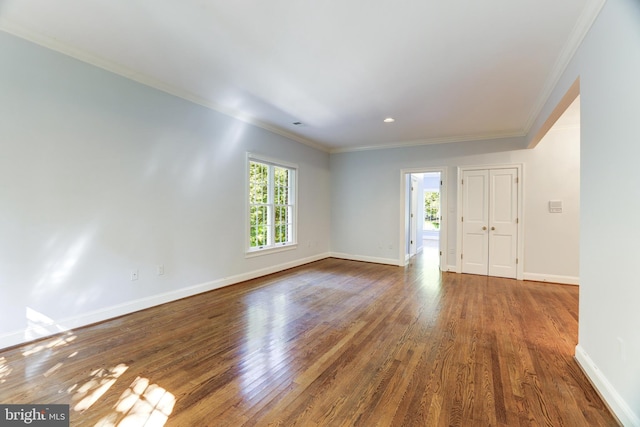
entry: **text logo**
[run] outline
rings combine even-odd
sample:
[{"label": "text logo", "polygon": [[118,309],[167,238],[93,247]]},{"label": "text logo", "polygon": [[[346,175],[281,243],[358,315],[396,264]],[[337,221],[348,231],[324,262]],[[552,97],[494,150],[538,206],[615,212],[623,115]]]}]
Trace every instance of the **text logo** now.
[{"label": "text logo", "polygon": [[35,404],[19,405],[15,404],[0,404],[0,426],[25,426],[48,427],[69,427],[69,405],[65,405],[57,404],[53,405]]}]

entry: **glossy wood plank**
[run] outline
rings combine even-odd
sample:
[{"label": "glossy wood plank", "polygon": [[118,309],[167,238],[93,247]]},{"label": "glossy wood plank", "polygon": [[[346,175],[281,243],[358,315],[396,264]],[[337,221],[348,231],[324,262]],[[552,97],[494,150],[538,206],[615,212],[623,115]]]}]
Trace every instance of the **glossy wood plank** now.
[{"label": "glossy wood plank", "polygon": [[302,425],[351,426],[618,426],[573,359],[577,336],[578,287],[439,272],[426,251],[405,268],[329,259],[133,314],[96,325],[0,352],[0,403],[69,403],[72,425],[225,426]]}]

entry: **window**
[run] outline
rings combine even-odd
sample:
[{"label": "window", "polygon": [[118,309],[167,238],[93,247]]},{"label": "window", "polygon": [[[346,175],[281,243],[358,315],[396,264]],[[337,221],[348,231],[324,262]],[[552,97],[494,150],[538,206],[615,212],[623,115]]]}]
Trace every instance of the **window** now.
[{"label": "window", "polygon": [[429,191],[425,190],[424,193],[424,219],[423,230],[439,230],[440,226],[440,193],[437,191]]},{"label": "window", "polygon": [[290,165],[253,154],[248,154],[248,218],[248,235],[248,252],[254,252],[285,247],[295,245],[296,241],[295,230],[296,222],[295,195],[297,166]]}]

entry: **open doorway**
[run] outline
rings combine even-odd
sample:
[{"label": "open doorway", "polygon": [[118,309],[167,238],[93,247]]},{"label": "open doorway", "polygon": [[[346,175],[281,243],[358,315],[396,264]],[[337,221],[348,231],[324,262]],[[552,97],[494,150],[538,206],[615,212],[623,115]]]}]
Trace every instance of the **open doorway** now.
[{"label": "open doorway", "polygon": [[425,259],[430,261],[439,262],[441,221],[442,216],[441,209],[441,188],[440,190],[441,177],[439,172],[430,172],[421,174],[423,183],[422,199],[421,204],[423,208],[422,214],[420,219],[422,223],[422,243]]},{"label": "open doorway", "polygon": [[402,195],[403,238],[401,245],[403,249],[404,265],[408,263],[412,257],[421,256],[428,265],[436,265],[442,270],[446,270],[446,258],[442,255],[446,253],[446,228],[444,224],[443,210],[446,206],[446,196],[445,192],[446,168],[426,168],[409,171],[402,171],[403,188]]},{"label": "open doorway", "polygon": [[441,180],[440,173],[436,172],[434,173],[426,173],[422,174],[424,184],[423,193],[423,199],[424,213],[421,217],[423,233],[423,240],[433,240],[438,241],[440,237],[441,208],[440,185]]}]

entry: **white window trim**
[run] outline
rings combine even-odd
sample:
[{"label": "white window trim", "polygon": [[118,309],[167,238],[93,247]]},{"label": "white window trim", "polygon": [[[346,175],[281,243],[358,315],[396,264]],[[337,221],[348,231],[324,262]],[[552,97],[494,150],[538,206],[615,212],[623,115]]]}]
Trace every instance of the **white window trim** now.
[{"label": "white window trim", "polygon": [[[298,232],[298,165],[252,152],[247,152],[245,163],[245,190],[244,194],[245,200],[245,258],[249,258],[269,254],[296,249],[298,244],[297,238]],[[260,248],[254,248],[250,247],[250,229],[251,225],[250,220],[249,184],[250,164],[251,160],[275,166],[284,167],[293,170],[293,188],[291,196],[293,199],[293,212],[292,239],[291,243],[273,245]]]}]

